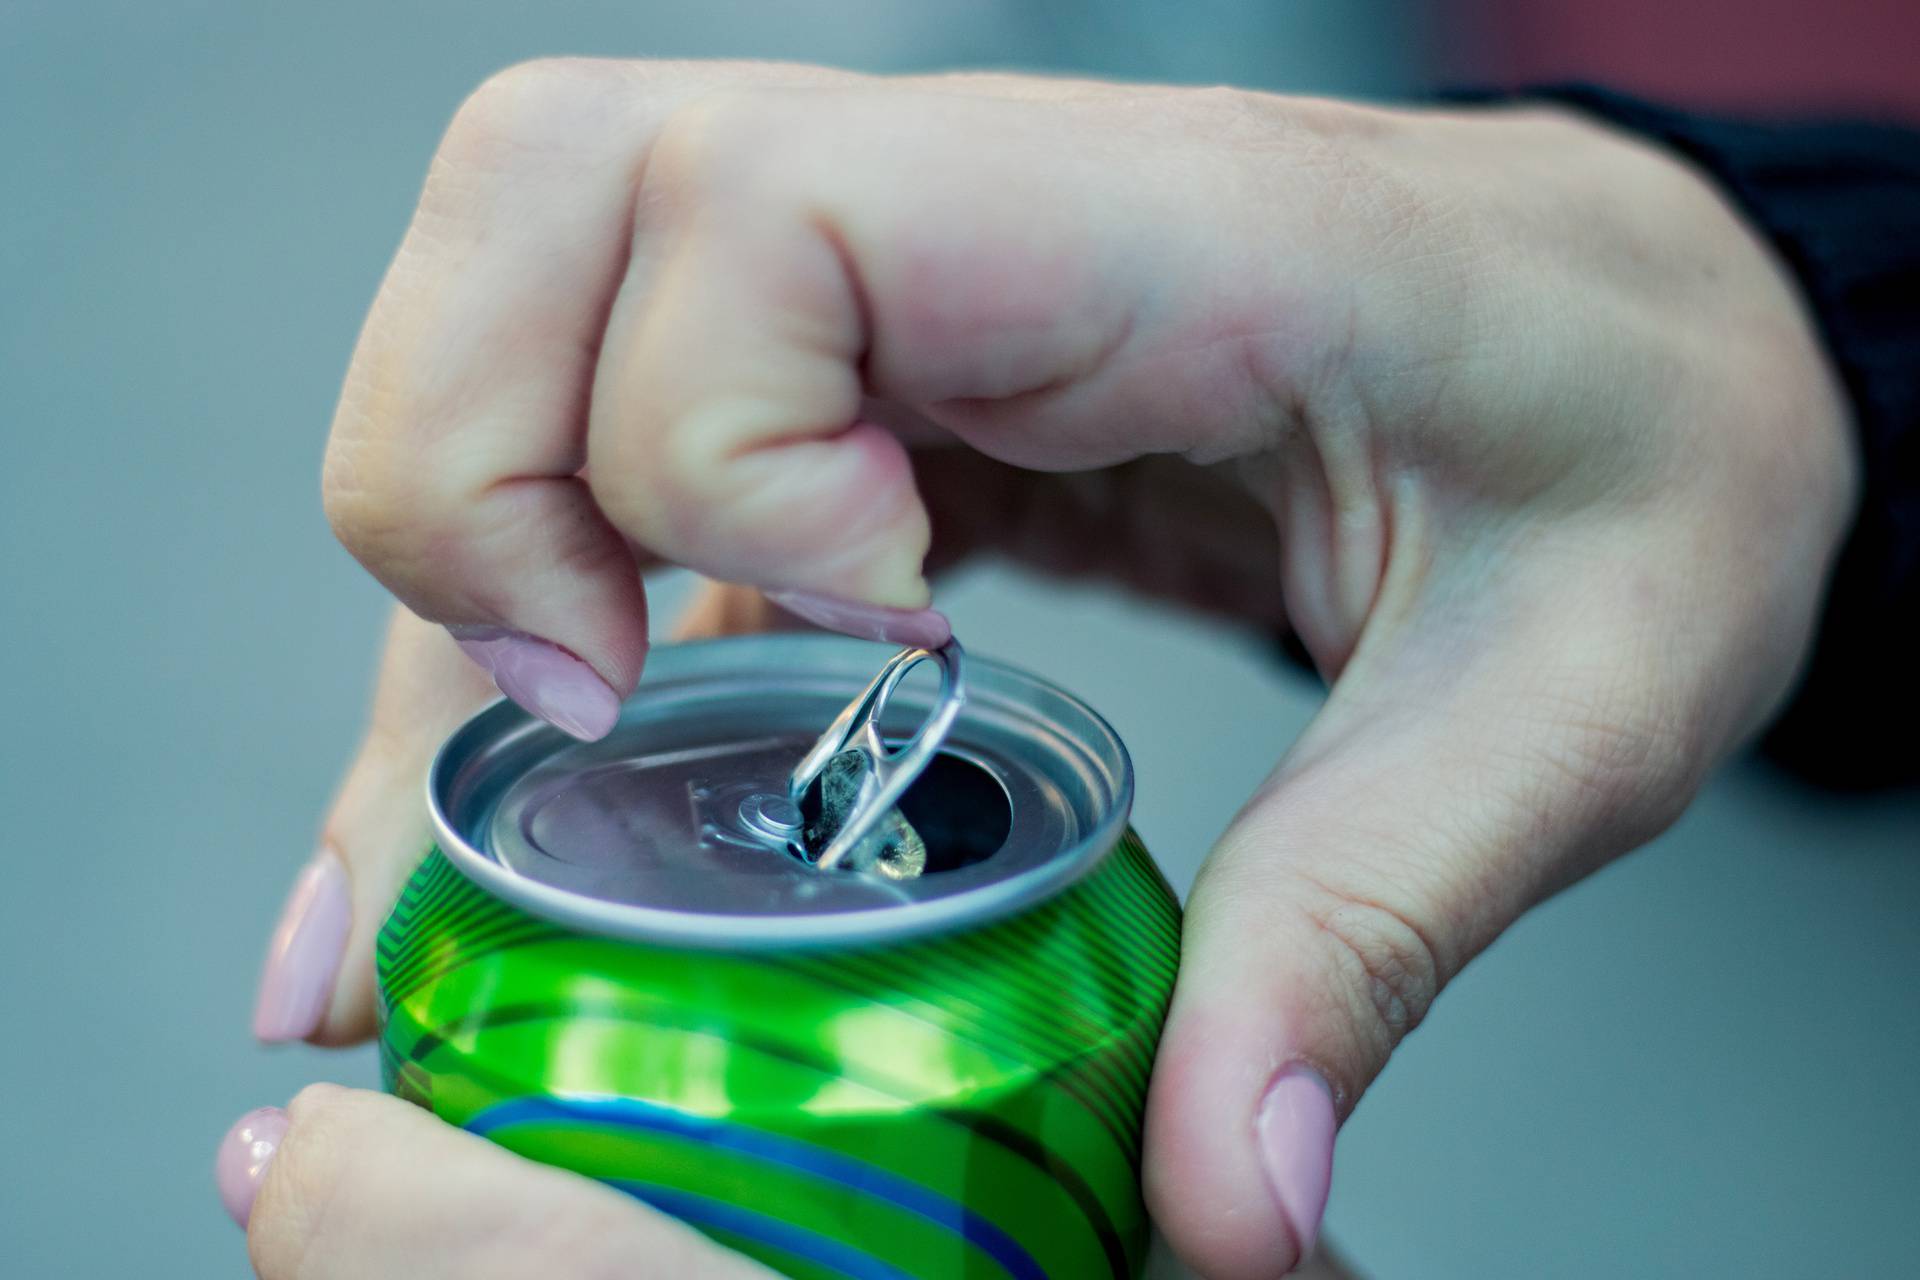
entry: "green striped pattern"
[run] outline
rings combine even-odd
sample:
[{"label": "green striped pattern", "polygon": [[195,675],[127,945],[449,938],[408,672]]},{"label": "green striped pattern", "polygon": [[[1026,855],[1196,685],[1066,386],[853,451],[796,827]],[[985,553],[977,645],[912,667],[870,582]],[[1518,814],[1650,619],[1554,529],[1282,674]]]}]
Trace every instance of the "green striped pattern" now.
[{"label": "green striped pattern", "polygon": [[1146,1081],[1178,960],[1179,907],[1142,846],[1130,832],[1092,875],[1047,904],[979,930],[900,945],[834,951],[684,951],[572,933],[487,896],[433,851],[414,874],[378,939],[383,1067],[389,1088],[522,1154],[614,1183],[790,1276],[895,1279],[1131,1277],[1141,1271],[1146,1226],[1137,1184]]}]

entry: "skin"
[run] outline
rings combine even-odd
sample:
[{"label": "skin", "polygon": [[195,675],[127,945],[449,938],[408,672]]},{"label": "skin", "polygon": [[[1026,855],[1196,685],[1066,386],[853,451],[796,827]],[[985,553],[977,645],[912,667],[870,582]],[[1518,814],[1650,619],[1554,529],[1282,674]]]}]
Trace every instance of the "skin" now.
[{"label": "skin", "polygon": [[[1782,699],[1804,654],[1857,482],[1843,398],[1786,273],[1704,180],[1667,154],[1555,109],[1407,113],[1248,93],[969,76],[897,81],[762,65],[538,62],[489,80],[457,114],[354,356],[326,460],[326,507],[341,540],[401,599],[368,738],[325,831],[351,874],[355,923],[319,1041],[341,1044],[371,1032],[371,938],[420,844],[414,782],[434,742],[492,688],[434,624],[506,626],[565,646],[623,696],[638,682],[648,640],[640,570],[657,558],[720,581],[687,624],[701,633],[783,624],[755,589],[802,589],[909,610],[931,600],[926,573],[983,550],[1300,637],[1332,689],[1323,711],[1225,831],[1190,897],[1182,973],[1151,1089],[1144,1180],[1157,1223],[1187,1264],[1214,1280],[1269,1278],[1298,1263],[1303,1229],[1277,1208],[1255,1116],[1270,1080],[1294,1063],[1320,1075],[1342,1120],[1446,982],[1530,905],[1655,835]],[[594,1185],[526,1164],[380,1100],[331,1095],[296,1110],[252,1216],[253,1257],[263,1276],[474,1274],[436,1255],[448,1226],[410,1200],[451,1179],[486,1204],[527,1196],[609,1231],[622,1266],[664,1251],[649,1276],[762,1274]],[[614,1264],[569,1253],[595,1233],[531,1226],[549,1275],[600,1275]],[[413,1175],[374,1195],[348,1156],[361,1142]]]}]

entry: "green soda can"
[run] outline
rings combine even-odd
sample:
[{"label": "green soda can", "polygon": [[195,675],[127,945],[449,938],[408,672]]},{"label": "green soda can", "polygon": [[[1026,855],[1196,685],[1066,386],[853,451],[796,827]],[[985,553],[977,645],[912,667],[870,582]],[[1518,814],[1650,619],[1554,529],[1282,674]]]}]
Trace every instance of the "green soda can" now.
[{"label": "green soda can", "polygon": [[[1128,824],[1132,767],[1117,734],[1081,701],[1029,673],[945,651],[902,653],[868,684],[888,650],[840,637],[770,635],[660,648],[609,737],[582,745],[502,701],[475,715],[441,749],[427,781],[436,845],[408,882],[378,940],[382,1070],[390,1090],[516,1152],[614,1185],[783,1274],[808,1280],[1139,1277],[1149,1229],[1138,1183],[1147,1080],[1178,964],[1179,905]],[[909,666],[931,657],[943,667],[939,692],[901,682]]]}]

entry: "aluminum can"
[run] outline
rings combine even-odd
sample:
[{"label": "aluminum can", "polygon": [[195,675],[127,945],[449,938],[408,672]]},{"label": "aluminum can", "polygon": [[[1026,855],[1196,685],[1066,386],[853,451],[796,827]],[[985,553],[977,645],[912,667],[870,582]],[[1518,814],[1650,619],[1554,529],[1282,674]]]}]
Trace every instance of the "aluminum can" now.
[{"label": "aluminum can", "polygon": [[[789,1277],[924,1280],[1138,1277],[1148,1231],[1139,1188],[1141,1132],[1149,1072],[1178,963],[1179,905],[1127,822],[1134,781],[1123,743],[1095,712],[1051,683],[1007,666],[971,661],[968,698],[936,758],[898,807],[926,837],[926,871],[910,880],[814,868],[761,840],[751,827],[795,760],[891,651],[839,637],[771,635],[661,647],[607,739],[579,744],[501,701],[478,713],[445,743],[426,786],[436,842],[405,887],[378,940],[382,1070],[389,1090],[524,1156],[605,1181]],[[903,737],[929,715],[934,694],[906,683],[886,707],[882,729]]]}]

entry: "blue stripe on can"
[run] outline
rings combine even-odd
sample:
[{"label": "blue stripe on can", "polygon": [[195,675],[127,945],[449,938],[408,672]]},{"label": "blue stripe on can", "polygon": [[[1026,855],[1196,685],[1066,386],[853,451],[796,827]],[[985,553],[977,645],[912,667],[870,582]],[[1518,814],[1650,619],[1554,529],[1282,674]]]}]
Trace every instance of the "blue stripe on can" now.
[{"label": "blue stripe on can", "polygon": [[501,1103],[473,1118],[465,1127],[482,1136],[515,1124],[565,1122],[605,1125],[668,1133],[786,1166],[900,1207],[954,1233],[992,1258],[1012,1280],[1048,1280],[1046,1272],[1018,1242],[989,1220],[931,1189],[855,1158],[782,1135],[625,1097],[571,1097],[567,1098],[523,1098]]}]

